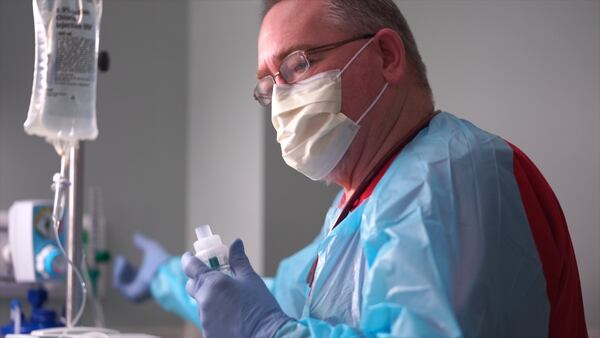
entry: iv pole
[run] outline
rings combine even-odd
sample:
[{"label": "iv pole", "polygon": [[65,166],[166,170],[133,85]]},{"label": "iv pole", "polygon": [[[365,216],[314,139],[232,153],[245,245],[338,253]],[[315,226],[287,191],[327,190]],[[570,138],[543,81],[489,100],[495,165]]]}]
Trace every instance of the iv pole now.
[{"label": "iv pole", "polygon": [[83,141],[77,145],[70,148],[69,177],[70,184],[69,189],[68,200],[67,245],[68,257],[74,265],[68,264],[67,269],[66,310],[66,327],[72,327],[82,295],[77,284],[78,280],[73,266],[80,267],[82,262],[81,251],[82,253],[82,226],[83,204]]}]

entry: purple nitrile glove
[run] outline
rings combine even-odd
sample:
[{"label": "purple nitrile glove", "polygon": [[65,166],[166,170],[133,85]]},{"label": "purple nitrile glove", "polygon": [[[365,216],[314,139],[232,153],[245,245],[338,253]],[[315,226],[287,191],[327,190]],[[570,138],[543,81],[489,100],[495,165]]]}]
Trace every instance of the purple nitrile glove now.
[{"label": "purple nitrile glove", "polygon": [[186,285],[187,291],[196,299],[199,309],[199,315],[203,326],[205,338],[228,337],[256,337],[265,338],[272,337],[279,328],[290,319],[281,309],[279,305],[267,288],[260,276],[253,270],[245,253],[242,241],[238,239],[230,246],[229,255],[229,262],[234,275],[233,277],[210,268],[195,256],[188,252],[183,255],[181,260],[184,273],[190,278]]},{"label": "purple nitrile glove", "polygon": [[143,252],[143,261],[139,268],[137,268],[130,264],[124,256],[120,256],[116,257],[113,267],[113,286],[126,298],[132,301],[138,302],[144,300],[150,296],[150,285],[156,272],[171,256],[159,243],[143,235],[136,233],[133,237],[133,242],[135,246]]}]

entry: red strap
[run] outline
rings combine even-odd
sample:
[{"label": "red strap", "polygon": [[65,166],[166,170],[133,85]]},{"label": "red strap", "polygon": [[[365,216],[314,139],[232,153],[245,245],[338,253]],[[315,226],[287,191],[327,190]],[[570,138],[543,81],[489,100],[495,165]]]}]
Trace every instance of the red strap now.
[{"label": "red strap", "polygon": [[[364,201],[370,197],[379,182],[393,162],[398,154],[394,155],[373,179],[362,194],[354,202],[350,207],[350,211],[352,211],[357,207]],[[347,194],[345,191],[338,205],[338,209],[342,209],[346,203],[347,199]]]},{"label": "red strap", "polygon": [[[350,207],[350,211],[354,210],[357,207],[364,201],[369,198],[378,183],[384,175],[387,170],[391,165],[393,161],[397,156],[392,157],[385,166],[380,171],[374,178],[363,193]],[[318,256],[317,256],[311,267],[307,280],[311,288],[312,286],[312,282],[314,278],[315,271],[318,263]],[[346,192],[342,197],[338,206],[340,209],[345,206],[346,200]]]},{"label": "red strap", "polygon": [[543,267],[550,306],[549,338],[578,337],[587,337],[587,332],[578,269],[566,221],[560,205],[553,191],[543,176],[531,160],[517,147],[507,142],[513,150],[513,161],[514,173],[540,259]]}]

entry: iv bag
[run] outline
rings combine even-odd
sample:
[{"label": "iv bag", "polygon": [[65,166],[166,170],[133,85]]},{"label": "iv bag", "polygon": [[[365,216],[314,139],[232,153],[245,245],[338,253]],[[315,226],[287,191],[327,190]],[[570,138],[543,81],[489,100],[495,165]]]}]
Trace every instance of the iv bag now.
[{"label": "iv bag", "polygon": [[99,44],[99,30],[102,7],[102,0],[32,0],[35,31],[35,61],[34,76],[31,99],[27,119],[24,125],[25,130],[28,134],[43,137],[57,148],[57,144],[75,145],[79,140],[94,140],[98,133],[96,122],[96,95],[97,59]]}]

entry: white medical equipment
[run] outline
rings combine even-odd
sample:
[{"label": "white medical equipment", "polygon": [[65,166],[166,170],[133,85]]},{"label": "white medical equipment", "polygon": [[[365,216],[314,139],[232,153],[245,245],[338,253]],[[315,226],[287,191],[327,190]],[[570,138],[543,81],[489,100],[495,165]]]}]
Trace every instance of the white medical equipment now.
[{"label": "white medical equipment", "polygon": [[11,306],[10,315],[11,319],[14,323],[14,328],[16,332],[20,332],[21,330],[21,322],[22,314],[20,302],[17,300],[15,300],[11,302]]},{"label": "white medical equipment", "polygon": [[[28,332],[33,328],[62,326],[57,320],[56,313],[52,308],[45,308],[44,303],[48,294],[55,298],[64,293],[64,278],[66,267],[66,262],[55,239],[52,216],[53,204],[51,200],[22,200],[13,202],[8,212],[0,211],[0,282],[1,296],[13,298],[10,311],[10,323],[2,326],[2,332]],[[90,188],[90,196],[87,212],[83,219],[85,249],[88,255],[89,269],[83,269],[84,275],[90,275],[89,283],[95,291],[96,298],[91,296],[95,323],[99,327],[103,327],[103,310],[99,298],[105,283],[107,263],[106,257],[110,255],[105,246],[105,219],[101,203],[101,194],[98,188]],[[23,311],[19,301],[27,289],[28,311]],[[61,332],[71,332],[61,327]],[[101,333],[103,329],[97,329],[96,333]],[[60,230],[60,238],[65,235]],[[91,333],[93,328],[87,328]],[[137,337],[126,335],[123,337]],[[81,326],[74,329],[80,330]]]},{"label": "white medical equipment", "polygon": [[196,253],[195,256],[201,260],[210,267],[212,268],[228,274],[232,274],[229,264],[228,257],[228,248],[223,244],[219,235],[214,235],[211,230],[210,225],[206,224],[200,226],[195,229],[197,240],[193,245]]},{"label": "white medical equipment", "polygon": [[[49,293],[55,298],[64,293],[64,279],[66,271],[66,260],[61,251],[57,238],[64,240],[64,226],[55,233],[54,222],[52,218],[53,210],[52,200],[21,200],[14,202],[0,222],[0,250],[2,254],[0,258],[2,290],[3,297],[12,297],[10,322],[1,326],[0,330],[2,334],[30,332],[37,329],[59,327],[63,326],[57,315],[57,311],[51,307],[44,307]],[[19,302],[24,297],[25,289],[28,306],[24,311]]]},{"label": "white medical equipment", "polygon": [[66,271],[66,262],[60,251],[54,235],[52,215],[52,201],[42,200],[17,201],[10,207],[8,215],[8,231],[9,241],[8,246],[16,283],[30,283],[46,281],[56,281],[63,277]]}]

